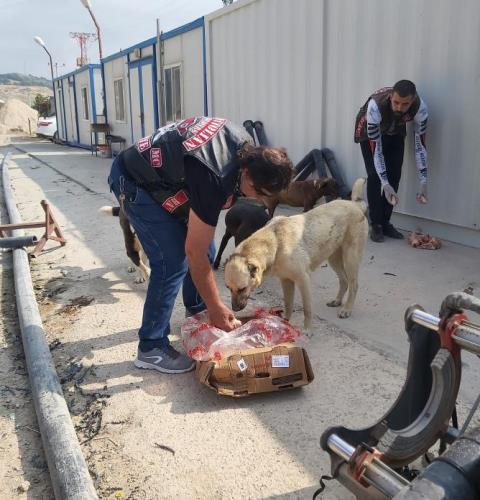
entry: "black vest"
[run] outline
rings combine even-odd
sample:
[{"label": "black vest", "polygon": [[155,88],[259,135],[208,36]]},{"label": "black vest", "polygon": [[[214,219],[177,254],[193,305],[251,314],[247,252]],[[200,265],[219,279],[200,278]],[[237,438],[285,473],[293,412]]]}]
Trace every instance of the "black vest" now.
[{"label": "black vest", "polygon": [[242,128],[225,119],[208,117],[194,117],[170,124],[157,130],[153,135],[141,139],[122,153],[123,164],[127,174],[141,187],[147,191],[166,210],[183,220],[188,218],[189,200],[184,171],[184,158],[189,155],[197,159],[219,177],[227,192],[232,191],[232,178],[236,178],[240,167],[237,158],[237,152],[247,142],[252,143],[252,137]]},{"label": "black vest", "polygon": [[417,94],[415,98],[407,112],[397,118],[394,113],[391,107],[391,96],[393,92],[393,87],[386,87],[377,91],[369,97],[358,113],[356,118],[354,140],[356,143],[368,140],[367,129],[367,119],[366,115],[369,101],[372,99],[377,103],[381,116],[380,130],[382,135],[399,135],[406,136],[406,123],[413,120],[420,107],[420,99]]}]

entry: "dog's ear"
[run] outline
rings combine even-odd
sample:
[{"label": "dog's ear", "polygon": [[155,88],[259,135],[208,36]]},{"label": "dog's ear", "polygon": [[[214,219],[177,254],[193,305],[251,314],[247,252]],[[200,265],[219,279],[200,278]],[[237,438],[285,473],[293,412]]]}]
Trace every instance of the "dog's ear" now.
[{"label": "dog's ear", "polygon": [[252,263],[249,263],[247,264],[248,268],[251,278],[255,278],[258,271],[258,266]]}]

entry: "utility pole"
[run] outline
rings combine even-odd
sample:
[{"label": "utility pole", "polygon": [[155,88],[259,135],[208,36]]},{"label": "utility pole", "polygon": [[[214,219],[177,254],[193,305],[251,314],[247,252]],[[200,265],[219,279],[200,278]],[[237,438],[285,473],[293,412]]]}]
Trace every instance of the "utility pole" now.
[{"label": "utility pole", "polygon": [[81,53],[80,58],[77,58],[77,66],[80,67],[84,65],[88,64],[87,49],[87,42],[90,40],[94,41],[97,40],[97,34],[93,33],[77,32],[70,32],[70,37],[78,41],[80,48]]}]

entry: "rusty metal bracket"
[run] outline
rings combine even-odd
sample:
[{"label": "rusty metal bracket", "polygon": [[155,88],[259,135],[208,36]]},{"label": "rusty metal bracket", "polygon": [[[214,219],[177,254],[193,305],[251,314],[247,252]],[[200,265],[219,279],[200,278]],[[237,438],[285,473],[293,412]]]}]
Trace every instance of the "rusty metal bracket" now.
[{"label": "rusty metal bracket", "polygon": [[48,239],[60,242],[60,246],[65,246],[67,242],[63,235],[59,225],[52,213],[49,203],[45,200],[41,200],[40,204],[44,211],[45,215],[45,220],[41,222],[27,222],[16,224],[8,224],[0,225],[0,237],[6,237],[5,231],[9,231],[17,229],[38,228],[45,228],[45,231],[35,247],[29,254],[33,257],[37,257],[38,255],[43,249]]}]

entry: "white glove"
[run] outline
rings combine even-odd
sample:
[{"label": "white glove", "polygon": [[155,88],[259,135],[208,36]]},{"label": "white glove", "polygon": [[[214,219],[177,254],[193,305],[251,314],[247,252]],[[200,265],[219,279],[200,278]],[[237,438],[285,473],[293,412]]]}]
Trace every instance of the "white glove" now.
[{"label": "white glove", "polygon": [[390,184],[383,184],[381,190],[384,194],[387,200],[391,205],[395,206],[399,203],[399,199],[397,194]]},{"label": "white glove", "polygon": [[419,187],[419,191],[417,193],[416,197],[417,203],[424,204],[426,204],[428,200],[427,199],[427,183],[425,182],[421,182]]}]

